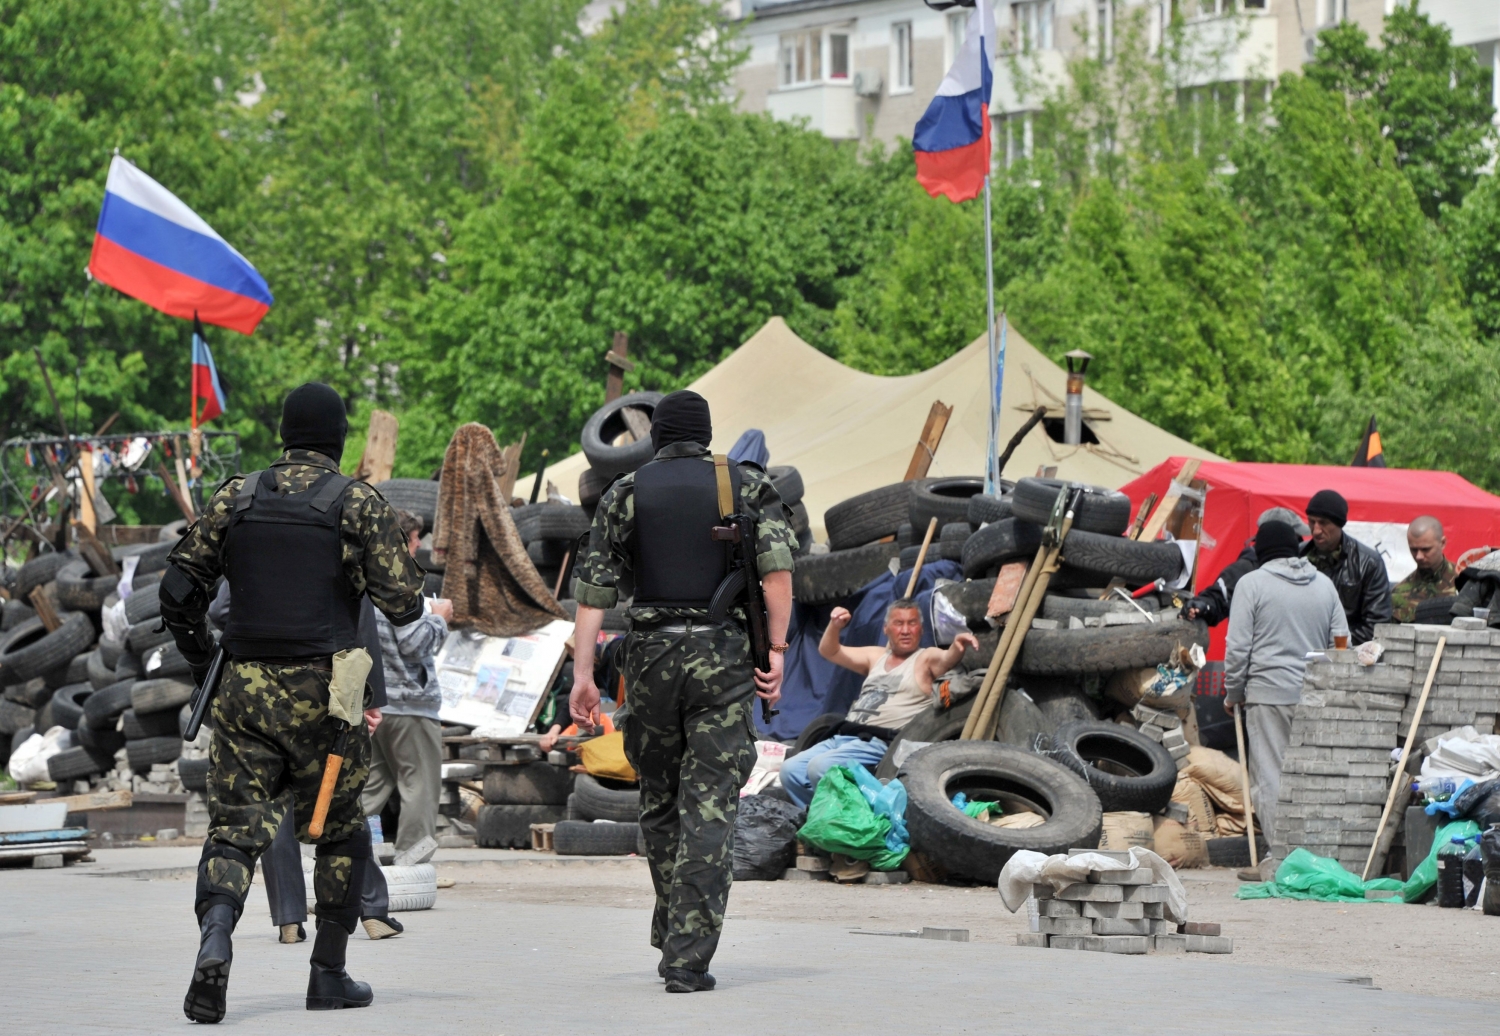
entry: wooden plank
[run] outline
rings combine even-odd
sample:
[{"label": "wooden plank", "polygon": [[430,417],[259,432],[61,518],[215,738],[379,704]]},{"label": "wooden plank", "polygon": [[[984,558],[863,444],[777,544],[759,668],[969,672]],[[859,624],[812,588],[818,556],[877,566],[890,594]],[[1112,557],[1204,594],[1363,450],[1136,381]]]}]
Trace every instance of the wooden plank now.
[{"label": "wooden plank", "polygon": [[1148,494],[1138,511],[1136,516],[1126,535],[1131,540],[1139,539],[1147,519],[1158,498],[1157,494],[1153,492]]},{"label": "wooden plank", "polygon": [[66,804],[69,813],[75,813],[130,808],[134,802],[132,792],[127,790],[102,791],[70,796],[61,796],[43,800],[47,802],[61,802]]},{"label": "wooden plank", "polygon": [[96,529],[98,524],[94,503],[95,491],[92,450],[85,447],[78,451],[78,468],[82,484],[80,495],[80,524],[92,534]]},{"label": "wooden plank", "polygon": [[196,520],[196,515],[189,489],[189,482],[183,457],[180,440],[176,445],[174,461],[180,498],[183,502],[183,509],[190,523]]},{"label": "wooden plank", "polygon": [[157,473],[165,484],[169,494],[180,511],[188,522],[191,523],[197,519],[190,504],[180,493],[177,485],[166,467],[165,462],[157,464]]},{"label": "wooden plank", "polygon": [[644,409],[636,407],[625,407],[620,410],[620,415],[635,442],[650,438],[651,426],[651,419]]},{"label": "wooden plank", "polygon": [[29,599],[44,627],[49,632],[54,631],[61,626],[61,621],[53,603],[47,593],[45,586],[36,586],[31,592]]},{"label": "wooden plank", "polygon": [[605,355],[609,366],[606,385],[606,402],[611,402],[623,395],[623,375],[634,366],[628,359],[628,350],[629,338],[627,332],[615,331],[613,337],[611,350]]},{"label": "wooden plank", "polygon": [[371,411],[364,450],[355,476],[373,484],[392,478],[399,428],[398,418],[386,411],[378,409]]},{"label": "wooden plank", "polygon": [[1187,459],[1182,468],[1170,484],[1161,501],[1141,532],[1139,539],[1146,542],[1152,542],[1158,537],[1167,520],[1175,509],[1183,491],[1193,480],[1202,461],[1196,458]]},{"label": "wooden plank", "polygon": [[995,618],[1009,614],[1014,608],[1018,594],[1031,563],[1022,559],[1002,565],[986,609],[987,618]]},{"label": "wooden plank", "polygon": [[944,404],[941,400],[935,400],[931,407],[903,480],[908,481],[924,478],[927,474],[952,413],[953,408]]},{"label": "wooden plank", "polygon": [[78,551],[88,562],[92,573],[96,576],[121,575],[121,570],[108,548],[103,544],[94,531],[80,523],[75,526],[75,538]]},{"label": "wooden plank", "polygon": [[502,449],[502,470],[499,477],[499,482],[502,499],[508,502],[512,500],[515,484],[519,474],[519,460],[526,441],[527,434],[523,432],[521,440]]}]

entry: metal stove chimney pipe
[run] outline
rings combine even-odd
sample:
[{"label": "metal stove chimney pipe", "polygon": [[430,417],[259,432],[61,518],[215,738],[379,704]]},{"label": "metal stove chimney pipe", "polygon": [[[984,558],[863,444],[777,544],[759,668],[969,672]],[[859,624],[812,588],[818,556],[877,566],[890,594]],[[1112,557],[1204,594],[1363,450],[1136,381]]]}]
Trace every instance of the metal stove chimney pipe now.
[{"label": "metal stove chimney pipe", "polygon": [[1085,374],[1092,355],[1082,350],[1072,350],[1065,355],[1068,372],[1064,418],[1064,444],[1077,446],[1081,443],[1082,425],[1082,397],[1085,381]]}]

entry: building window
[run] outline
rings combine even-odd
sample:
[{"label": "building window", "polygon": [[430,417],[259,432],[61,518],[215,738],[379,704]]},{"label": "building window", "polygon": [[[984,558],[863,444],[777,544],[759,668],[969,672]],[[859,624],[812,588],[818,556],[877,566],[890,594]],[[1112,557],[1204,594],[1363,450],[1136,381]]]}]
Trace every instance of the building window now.
[{"label": "building window", "polygon": [[893,81],[896,90],[909,90],[913,87],[912,30],[912,22],[899,22],[892,25],[894,69]]},{"label": "building window", "polygon": [[847,80],[849,76],[849,38],[846,34],[838,33],[831,33],[828,38],[829,42],[829,58],[828,62],[829,78],[833,80]]},{"label": "building window", "polygon": [[1032,1],[1013,5],[1015,24],[1015,47],[1025,54],[1035,50],[1048,50],[1053,48],[1053,33],[1054,7],[1053,0],[1030,0]]},{"label": "building window", "polygon": [[946,65],[951,66],[961,52],[966,36],[967,14],[961,10],[947,13],[946,20]]},{"label": "building window", "polygon": [[805,32],[781,36],[780,85],[784,87],[819,81],[823,78],[822,67],[822,30],[812,30]]},{"label": "building window", "polygon": [[1329,26],[1337,24],[1347,18],[1347,0],[1319,0],[1319,25],[1324,26]]},{"label": "building window", "polygon": [[1110,61],[1113,55],[1113,0],[1098,0],[1095,10],[1095,54],[1099,61]]}]

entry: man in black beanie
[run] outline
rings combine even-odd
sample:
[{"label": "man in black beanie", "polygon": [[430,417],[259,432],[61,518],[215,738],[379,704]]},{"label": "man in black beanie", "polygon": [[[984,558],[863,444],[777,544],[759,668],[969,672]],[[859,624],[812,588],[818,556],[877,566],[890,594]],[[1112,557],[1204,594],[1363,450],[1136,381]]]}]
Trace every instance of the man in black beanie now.
[{"label": "man in black beanie", "polygon": [[[642,832],[656,899],[650,939],[662,954],[658,969],[669,993],[707,991],[716,985],[708,968],[720,938],[732,875],[731,850],[739,793],[756,761],[754,711],[757,696],[773,704],[779,697],[790,610],[795,537],[777,491],[762,471],[709,453],[712,429],[707,401],[693,391],[677,391],[661,399],[652,416],[653,460],[616,480],[599,499],[588,548],[577,569],[574,681],[569,710],[580,726],[594,724],[600,695],[594,680],[593,650],[605,610],[616,606],[622,587],[635,586],[622,662],[629,716],[622,721],[626,756],[640,777]],[[763,585],[771,644],[770,671],[754,668],[740,603],[716,622],[709,608],[717,593],[728,586],[730,546],[714,528],[728,532],[725,513],[748,514],[753,524],[755,575]]]},{"label": "man in black beanie", "polygon": [[[327,385],[308,382],[287,395],[280,424],[285,451],[266,469],[226,480],[170,555],[159,593],[162,617],[201,686],[216,646],[204,620],[216,582],[223,575],[230,588],[229,609],[220,644],[229,657],[212,703],[212,763],[207,780],[211,822],[199,866],[195,908],[200,928],[200,948],[183,1009],[190,1020],[214,1024],[225,1016],[233,930],[243,911],[256,860],[271,844],[290,802],[298,840],[318,846],[313,879],[318,923],[306,1000],[308,1010],[367,1006],[374,998],[369,986],[352,980],[345,968],[346,942],[360,919],[362,882],[373,853],[359,798],[369,769],[371,731],[379,724],[383,697],[373,693],[368,678],[369,653],[360,647],[359,618],[364,596],[400,627],[423,616],[422,574],[409,552],[394,509],[371,487],[339,473],[348,420],[341,397]],[[330,753],[343,758],[322,829],[315,837],[310,828]]]},{"label": "man in black beanie", "polygon": [[1337,592],[1329,579],[1298,554],[1299,536],[1285,521],[1267,521],[1259,527],[1254,542],[1259,567],[1240,578],[1231,601],[1225,659],[1225,711],[1243,708],[1249,744],[1250,794],[1258,822],[1272,844],[1276,844],[1275,809],[1279,791],[1281,765],[1289,739],[1292,716],[1300,697],[1307,652],[1325,650],[1335,645],[1335,637],[1347,635],[1347,627]]},{"label": "man in black beanie", "polygon": [[1343,532],[1348,519],[1348,504],[1340,494],[1328,488],[1314,494],[1305,508],[1312,537],[1302,548],[1302,553],[1314,567],[1333,581],[1345,611],[1352,641],[1356,646],[1374,638],[1374,625],[1392,622],[1393,611],[1390,585],[1385,563],[1377,551]]}]

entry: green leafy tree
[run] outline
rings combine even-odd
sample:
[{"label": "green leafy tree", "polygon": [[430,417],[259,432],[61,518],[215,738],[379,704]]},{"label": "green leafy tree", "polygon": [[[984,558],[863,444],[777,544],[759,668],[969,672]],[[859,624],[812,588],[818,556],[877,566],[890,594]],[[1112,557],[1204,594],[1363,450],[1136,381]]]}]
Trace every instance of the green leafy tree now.
[{"label": "green leafy tree", "polygon": [[1462,283],[1464,300],[1471,309],[1473,318],[1482,333],[1493,338],[1500,338],[1500,178],[1490,174],[1482,176],[1477,186],[1465,198],[1461,208],[1445,210],[1444,221],[1455,271]]}]

